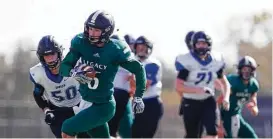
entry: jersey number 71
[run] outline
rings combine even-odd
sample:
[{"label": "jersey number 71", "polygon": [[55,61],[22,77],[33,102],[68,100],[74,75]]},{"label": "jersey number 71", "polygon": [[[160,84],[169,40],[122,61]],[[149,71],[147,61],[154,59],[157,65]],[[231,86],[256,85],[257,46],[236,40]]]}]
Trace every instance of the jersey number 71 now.
[{"label": "jersey number 71", "polygon": [[199,80],[195,82],[195,86],[196,85],[202,82],[202,81],[206,81],[206,84],[209,84],[211,82],[212,78],[212,72],[199,72],[198,74],[197,72],[197,77]]}]

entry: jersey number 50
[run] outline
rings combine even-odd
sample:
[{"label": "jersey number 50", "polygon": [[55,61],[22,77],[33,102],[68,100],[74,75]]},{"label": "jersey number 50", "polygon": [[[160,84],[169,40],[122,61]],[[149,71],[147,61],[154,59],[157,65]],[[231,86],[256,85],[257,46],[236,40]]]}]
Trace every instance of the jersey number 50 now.
[{"label": "jersey number 50", "polygon": [[[211,82],[212,78],[212,72],[199,72],[201,73],[197,73],[197,77],[199,80],[195,82],[195,86],[196,85],[205,80],[206,79],[206,84],[209,84]],[[205,78],[207,77],[208,79]]]},{"label": "jersey number 50", "polygon": [[69,88],[65,89],[64,93],[65,91],[65,96],[61,96],[62,92],[61,90],[51,92],[53,98],[56,98],[54,99],[60,102],[66,99],[69,100],[70,100],[76,97],[77,93],[77,88],[74,86],[70,86],[72,87],[67,87]]}]

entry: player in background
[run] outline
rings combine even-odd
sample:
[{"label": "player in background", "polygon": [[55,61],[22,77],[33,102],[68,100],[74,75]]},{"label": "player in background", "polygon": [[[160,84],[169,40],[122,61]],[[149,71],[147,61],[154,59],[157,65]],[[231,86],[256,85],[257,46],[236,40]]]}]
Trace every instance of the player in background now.
[{"label": "player in background", "polygon": [[[127,33],[124,37],[125,40],[130,47],[132,52],[134,53],[134,49],[135,39],[132,35],[128,34]],[[135,83],[135,79],[133,74],[131,77],[130,75],[128,79],[130,83],[131,88],[130,86],[130,92],[129,90],[130,96],[133,96],[135,91],[135,86],[136,88]]]},{"label": "player in background", "polygon": [[[184,41],[187,47],[189,52],[193,51],[192,50],[191,41],[192,35],[196,32],[192,31],[189,31],[186,35]],[[183,92],[178,92],[179,96],[181,97],[181,101],[179,109],[179,115],[182,116],[183,114],[183,109],[182,105],[183,99]],[[180,55],[180,54],[176,57],[175,64],[175,68],[178,74],[179,72],[183,67],[179,66],[181,65],[178,60],[178,58]],[[199,136],[198,134],[197,138],[201,138],[203,133],[203,127],[201,122],[200,121],[199,132]]]},{"label": "player in background", "polygon": [[[186,35],[184,40],[186,45],[188,49],[188,51],[192,51],[192,48],[190,43],[191,41],[192,36],[194,33],[194,31],[189,31]],[[181,66],[181,65],[178,60],[178,59],[181,54],[180,54],[176,57],[175,64],[175,68],[178,74],[180,70],[184,68],[182,67]],[[181,104],[179,110],[179,115],[182,116],[183,114],[182,104],[183,98],[183,92],[178,92],[178,93],[181,98]]]},{"label": "player in background", "polygon": [[[115,27],[115,22],[113,17],[108,12],[99,10],[90,15],[84,25],[84,33],[77,34],[72,40],[70,50],[62,62],[60,68],[60,74],[67,77],[71,76],[80,82],[80,89],[79,89],[82,99],[81,104],[85,104],[86,107],[82,107],[82,109],[78,114],[64,122],[62,128],[62,138],[72,138],[80,132],[86,131],[94,138],[110,138],[108,123],[107,122],[114,116],[116,104],[113,96],[114,88],[113,82],[119,67],[120,66],[134,74],[136,78],[136,90],[133,101],[133,109],[134,113],[142,113],[145,107],[142,98],[146,85],[145,71],[142,65],[134,57],[128,45],[120,40],[110,39]],[[76,64],[79,59],[82,64],[75,67]]]},{"label": "player in background", "polygon": [[[45,114],[45,121],[50,127],[52,132],[56,138],[61,138],[61,127],[64,120],[74,116],[74,112],[79,104],[81,99],[80,94],[78,91],[79,85],[77,81],[72,78],[62,77],[59,73],[59,68],[62,58],[62,46],[55,41],[54,36],[48,35],[43,37],[42,37],[38,44],[38,48],[36,52],[40,63],[31,68],[30,69],[30,79],[34,85],[34,90],[33,92],[34,98],[38,106],[42,109]],[[82,137],[85,138],[90,137],[86,134],[81,133],[78,137]]]},{"label": "player in background", "polygon": [[[113,137],[117,137],[117,131],[121,138],[131,138],[131,129],[133,121],[133,115],[131,106],[130,95],[130,91],[134,91],[130,85],[129,79],[131,78],[132,74],[128,71],[125,69],[121,67],[120,66],[114,80],[114,96],[116,103],[116,111],[114,117],[108,122],[110,131],[110,135]],[[111,38],[123,41],[122,40],[118,35],[112,35]]]},{"label": "player in background", "polygon": [[132,51],[134,51],[134,47],[135,39],[132,35],[128,34],[127,33],[124,37],[125,40],[130,47]]},{"label": "player in background", "polygon": [[147,85],[147,90],[144,94],[143,99],[145,105],[145,109],[143,113],[139,114],[136,114],[135,117],[132,128],[132,138],[152,138],[155,134],[160,120],[163,114],[163,106],[161,98],[161,94],[162,84],[161,80],[162,76],[162,69],[160,61],[155,58],[150,57],[151,54],[153,50],[153,45],[146,37],[142,36],[138,37],[134,45],[134,51],[136,56],[143,65],[144,66],[146,71]]},{"label": "player in background", "polygon": [[[186,35],[184,41],[188,49],[188,51],[192,51],[192,47],[190,42],[191,42],[192,35],[196,32],[192,31],[189,31]],[[182,105],[183,99],[183,93],[178,93],[180,96],[181,97],[181,101],[179,111],[179,115],[182,116],[183,114],[183,109]],[[223,138],[224,137],[223,134],[223,129],[222,124],[219,124],[218,131],[218,136],[219,138]],[[220,81],[216,81],[215,83],[215,87],[216,91],[220,91],[220,92],[222,91],[223,93],[221,83],[218,82]],[[204,130],[202,123],[200,123],[199,135],[196,137],[201,138]],[[178,62],[176,57],[175,63],[175,67],[177,72],[179,72],[181,68],[179,62],[179,60]],[[177,58],[179,56],[178,54]],[[219,102],[218,104],[220,104]]]},{"label": "player in background", "polygon": [[224,74],[225,63],[223,58],[221,54],[211,51],[212,44],[210,37],[202,31],[198,31],[193,34],[191,40],[192,51],[186,54],[177,57],[177,64],[179,64],[180,70],[177,77],[176,84],[176,88],[177,92],[183,96],[182,108],[183,110],[183,116],[186,132],[186,138],[197,138],[200,134],[200,127],[201,123],[205,128],[208,135],[204,138],[217,138],[217,107],[216,101],[214,97],[215,89],[215,80],[216,82],[219,78],[219,82],[223,85],[224,90],[224,94],[223,107],[228,110],[229,108],[229,91],[230,86]]},{"label": "player in background", "polygon": [[[255,60],[255,59],[249,56],[245,56],[239,60],[237,70],[238,68],[238,73],[236,74],[231,74],[227,76],[227,78],[231,85],[230,106],[230,107],[229,111],[228,111],[221,109],[221,115],[225,132],[225,138],[258,138],[254,130],[243,118],[241,112],[244,105],[246,105],[246,106],[253,116],[257,116],[259,111],[258,109],[257,100],[257,94],[259,90],[259,84],[256,78],[255,79],[257,64]],[[223,97],[221,97],[219,101],[222,101]]]}]

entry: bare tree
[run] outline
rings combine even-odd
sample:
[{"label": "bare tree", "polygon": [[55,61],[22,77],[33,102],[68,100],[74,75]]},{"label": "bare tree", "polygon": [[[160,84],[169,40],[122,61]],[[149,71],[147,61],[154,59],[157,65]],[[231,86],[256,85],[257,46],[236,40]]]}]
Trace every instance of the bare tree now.
[{"label": "bare tree", "polygon": [[273,21],[272,17],[272,13],[264,11],[265,12],[263,12],[248,16],[237,16],[231,17],[227,23],[227,27],[228,33],[225,43],[234,43],[238,45],[240,45],[240,43],[248,43],[255,46],[256,45],[254,41],[253,42],[254,36],[258,31],[261,32],[263,36],[265,36],[264,41],[265,39],[264,46],[265,46],[272,42],[273,32],[273,27],[272,25]]},{"label": "bare tree", "polygon": [[[228,34],[224,44],[234,44],[238,49],[238,56],[250,55],[256,59],[260,66],[258,69],[258,78],[260,82],[262,90],[265,92],[270,92],[271,88],[272,81],[271,77],[272,73],[272,52],[271,54],[272,48],[273,27],[272,25],[273,21],[272,17],[272,13],[264,11],[253,15],[242,17],[231,17],[227,25]],[[257,43],[257,40],[260,40],[260,43]]]}]

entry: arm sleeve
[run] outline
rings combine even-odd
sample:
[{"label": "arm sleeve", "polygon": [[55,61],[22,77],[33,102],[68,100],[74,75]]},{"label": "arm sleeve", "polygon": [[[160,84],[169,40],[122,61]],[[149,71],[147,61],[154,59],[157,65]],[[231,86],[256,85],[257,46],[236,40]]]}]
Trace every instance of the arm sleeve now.
[{"label": "arm sleeve", "polygon": [[177,77],[178,78],[182,80],[187,81],[188,75],[189,75],[189,71],[186,69],[181,69],[178,74]]},{"label": "arm sleeve", "polygon": [[144,68],[141,63],[135,60],[136,59],[131,59],[131,60],[124,62],[121,63],[120,66],[126,69],[130,72],[134,74],[136,79],[136,87],[135,96],[138,97],[142,97],[144,92],[146,88],[146,79],[145,74],[146,76]]},{"label": "arm sleeve", "polygon": [[42,109],[45,109],[43,108],[48,107],[48,102],[42,97],[44,92],[44,87],[41,85],[35,82],[35,81],[31,75],[30,74],[30,79],[34,85],[33,95],[36,102],[38,106]]},{"label": "arm sleeve", "polygon": [[70,75],[71,68],[72,70],[81,56],[80,52],[76,49],[78,46],[79,45],[75,42],[74,38],[71,42],[71,46],[69,51],[68,53],[62,61],[60,67],[60,73],[62,76],[69,77]]},{"label": "arm sleeve", "polygon": [[138,97],[142,97],[144,92],[146,89],[146,75],[145,70],[142,64],[135,59],[128,45],[127,47],[126,44],[122,44],[122,49],[119,49],[118,54],[117,63],[122,67],[135,75],[136,83],[136,87],[135,96]]}]

